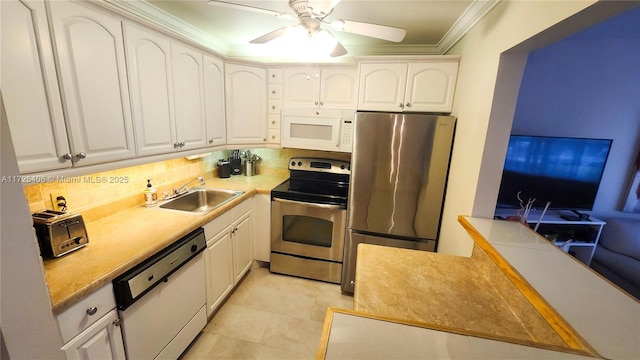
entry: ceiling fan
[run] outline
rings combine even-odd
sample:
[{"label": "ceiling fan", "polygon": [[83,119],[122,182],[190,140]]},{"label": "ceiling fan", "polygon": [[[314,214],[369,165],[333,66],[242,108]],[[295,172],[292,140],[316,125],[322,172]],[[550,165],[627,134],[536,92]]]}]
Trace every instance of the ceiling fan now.
[{"label": "ceiling fan", "polygon": [[292,26],[285,26],[249,41],[254,44],[263,44],[283,36],[292,28],[303,28],[309,38],[329,34],[330,38],[335,40],[335,45],[330,52],[330,56],[335,57],[345,55],[347,51],[328,30],[322,28],[322,23],[335,30],[396,42],[402,41],[407,32],[400,28],[363,22],[339,19],[331,20],[327,19],[341,0],[289,0],[288,4],[297,17],[282,12],[217,0],[207,0],[210,5],[239,9],[261,13],[287,19],[299,19],[299,24]]}]

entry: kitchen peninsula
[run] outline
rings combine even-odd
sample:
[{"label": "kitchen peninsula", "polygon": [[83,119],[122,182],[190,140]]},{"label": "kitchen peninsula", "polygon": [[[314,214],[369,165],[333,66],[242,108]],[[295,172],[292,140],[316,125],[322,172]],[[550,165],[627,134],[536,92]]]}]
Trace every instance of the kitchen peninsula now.
[{"label": "kitchen peninsula", "polygon": [[594,357],[615,359],[640,357],[640,303],[621,291],[574,259],[519,223],[460,216],[459,221],[475,241],[473,255],[469,258],[369,245],[359,246],[354,311],[329,309],[317,358],[370,358],[390,356],[412,358],[466,358],[470,357],[511,358],[571,358]]}]

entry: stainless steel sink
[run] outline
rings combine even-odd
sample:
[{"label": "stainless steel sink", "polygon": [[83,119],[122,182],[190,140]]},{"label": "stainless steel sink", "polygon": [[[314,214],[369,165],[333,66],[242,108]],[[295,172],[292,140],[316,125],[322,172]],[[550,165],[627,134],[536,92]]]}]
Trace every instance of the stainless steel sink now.
[{"label": "stainless steel sink", "polygon": [[160,208],[190,212],[195,213],[207,213],[244,194],[244,191],[238,191],[222,189],[204,188],[196,188],[190,190],[185,194],[167,201],[160,205]]}]

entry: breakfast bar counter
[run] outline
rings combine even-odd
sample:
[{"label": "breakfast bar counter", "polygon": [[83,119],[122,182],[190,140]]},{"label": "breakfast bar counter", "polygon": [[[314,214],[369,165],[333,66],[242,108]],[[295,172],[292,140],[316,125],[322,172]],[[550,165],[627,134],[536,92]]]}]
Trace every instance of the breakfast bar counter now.
[{"label": "breakfast bar counter", "polygon": [[359,245],[353,310],[329,309],[318,353],[318,359],[345,358],[402,357],[420,359],[445,358],[578,358],[589,357],[623,359],[640,357],[640,303],[528,228],[516,222],[466,217],[460,217],[459,221],[475,242],[471,257],[464,257],[363,244]]}]

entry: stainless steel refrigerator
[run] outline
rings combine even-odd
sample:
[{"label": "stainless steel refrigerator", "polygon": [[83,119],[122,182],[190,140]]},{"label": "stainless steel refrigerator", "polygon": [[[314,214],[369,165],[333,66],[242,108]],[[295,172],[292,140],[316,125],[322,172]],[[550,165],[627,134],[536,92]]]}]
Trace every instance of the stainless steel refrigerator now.
[{"label": "stainless steel refrigerator", "polygon": [[422,114],[358,112],[355,117],[353,147],[343,269],[341,285],[344,292],[354,292],[357,245],[363,243],[430,251],[436,251],[456,119],[454,117]]}]

